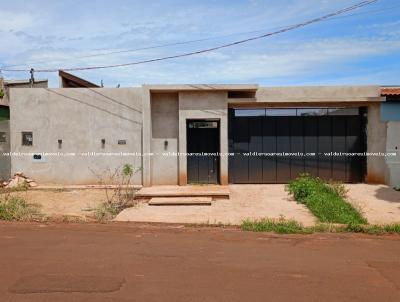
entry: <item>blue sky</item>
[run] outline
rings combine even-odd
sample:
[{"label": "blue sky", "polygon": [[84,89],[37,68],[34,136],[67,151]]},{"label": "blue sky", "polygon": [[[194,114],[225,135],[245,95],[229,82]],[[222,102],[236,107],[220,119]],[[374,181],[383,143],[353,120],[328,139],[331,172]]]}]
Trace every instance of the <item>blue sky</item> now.
[{"label": "blue sky", "polygon": [[[13,68],[60,68],[115,64],[148,59],[202,49],[238,40],[316,17],[356,3],[361,0],[263,0],[238,1],[234,0],[171,1],[92,1],[15,0],[2,3],[0,23],[0,66],[18,65]],[[276,36],[201,55],[159,62],[114,69],[73,72],[95,83],[104,82],[105,87],[122,86],[134,86],[153,83],[256,83],[266,86],[302,85],[371,84],[391,85],[400,84],[400,0],[381,0],[376,3],[340,17]],[[213,37],[219,38],[193,43],[104,56],[84,58],[79,57],[112,51],[117,51]],[[56,74],[37,74],[36,78],[49,78],[51,87],[57,87],[58,81]],[[29,73],[4,72],[3,76],[10,79],[27,78]]]}]

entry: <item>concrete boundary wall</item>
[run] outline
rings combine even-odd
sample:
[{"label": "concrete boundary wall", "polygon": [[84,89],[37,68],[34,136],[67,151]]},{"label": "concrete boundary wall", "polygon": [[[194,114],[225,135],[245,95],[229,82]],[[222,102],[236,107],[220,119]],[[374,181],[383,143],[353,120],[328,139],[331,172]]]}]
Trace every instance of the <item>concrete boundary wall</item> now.
[{"label": "concrete boundary wall", "polygon": [[[141,169],[134,176],[134,184],[142,185],[142,159],[140,155],[142,150],[142,88],[98,89],[77,88],[73,89],[64,88],[56,89],[11,89],[10,119],[11,123],[11,152],[38,153],[42,152],[53,153],[60,152],[69,156],[45,156],[40,160],[36,160],[31,156],[13,156],[11,160],[12,172],[22,171],[42,184],[96,184],[99,180],[99,176],[106,177],[106,170],[112,171],[125,164],[132,164],[134,168]],[[33,146],[23,146],[21,135],[25,131],[33,132]],[[138,155],[121,156],[105,155],[119,152],[128,153],[138,152]],[[73,152],[76,156],[70,156]]]}]

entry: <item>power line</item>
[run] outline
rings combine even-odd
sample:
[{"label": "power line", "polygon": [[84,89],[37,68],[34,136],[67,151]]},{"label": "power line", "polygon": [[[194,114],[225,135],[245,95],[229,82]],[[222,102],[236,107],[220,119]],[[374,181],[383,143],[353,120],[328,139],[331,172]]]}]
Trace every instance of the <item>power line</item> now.
[{"label": "power line", "polygon": [[[265,30],[252,30],[254,31],[240,32],[197,39],[163,44],[153,45],[149,46],[130,49],[121,49],[119,50],[107,48],[92,50],[85,50],[88,51],[104,51],[98,53],[86,55],[75,56],[71,56],[63,59],[43,60],[20,64],[7,65],[2,67],[3,70],[7,68],[17,67],[22,66],[30,66],[35,64],[48,63],[62,62],[103,56],[107,56],[117,54],[130,53],[144,50],[155,49],[173,46],[182,45],[200,42],[240,35],[262,32]],[[333,17],[322,21],[328,21],[352,17],[365,14],[376,13],[384,12],[399,7],[400,5],[394,5],[396,6],[387,7],[379,9],[366,11],[342,16]],[[284,26],[271,28],[268,30],[275,30],[280,29],[285,27]]]},{"label": "power line", "polygon": [[[339,15],[341,15],[347,12],[352,11],[379,1],[380,0],[370,0],[366,1],[363,1],[349,7],[344,8],[320,17],[316,18],[300,23],[293,25],[288,26],[278,30],[264,34],[233,42],[213,47],[195,51],[174,55],[151,59],[127,63],[99,66],[81,67],[49,69],[35,69],[35,72],[57,72],[58,70],[71,71],[93,70],[98,69],[104,69],[122,67],[167,60],[172,59],[191,56],[213,51],[241,44],[260,39],[283,33],[300,28],[307,26],[311,24],[323,21]],[[30,69],[1,69],[0,71],[17,72],[23,72],[30,71]]]},{"label": "power line", "polygon": [[[249,34],[253,33],[262,32],[265,30],[256,30],[252,31],[233,33],[225,35],[221,35],[217,36],[198,39],[183,41],[149,46],[130,49],[113,50],[111,49],[101,49],[108,52],[103,52],[95,54],[71,57],[66,59],[52,60],[47,60],[37,61],[29,63],[23,64],[18,64],[3,66],[3,71],[5,67],[6,68],[21,66],[27,66],[31,64],[47,63],[52,62],[59,62],[76,59],[80,59],[111,55],[116,54],[136,52],[137,51],[154,49],[167,47],[188,44],[206,41],[210,40],[217,39],[239,35]],[[283,27],[278,27],[272,28],[272,30],[276,29],[283,28]]]}]

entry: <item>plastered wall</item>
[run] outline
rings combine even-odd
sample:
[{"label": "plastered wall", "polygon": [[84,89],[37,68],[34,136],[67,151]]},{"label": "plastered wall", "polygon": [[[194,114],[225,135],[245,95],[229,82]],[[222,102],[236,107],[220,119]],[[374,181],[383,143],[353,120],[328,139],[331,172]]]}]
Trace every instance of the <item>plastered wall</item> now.
[{"label": "plastered wall", "polygon": [[[77,156],[44,156],[41,161],[36,161],[30,156],[15,156],[11,158],[12,172],[22,171],[42,184],[96,184],[99,180],[99,175],[106,177],[105,170],[114,170],[125,164],[131,164],[136,169],[140,169],[142,165],[140,153],[142,149],[142,92],[141,88],[99,89],[88,89],[84,88],[70,89],[56,89],[27,88],[23,89],[11,89],[10,119],[11,123],[11,152],[36,153],[43,152],[50,153],[61,152],[65,154],[75,153]],[[24,130],[33,132],[33,146],[23,146],[21,142],[21,134]],[[139,153],[139,155],[120,156],[106,155],[91,156],[89,152],[104,153]],[[141,170],[134,174],[134,184],[142,184]],[[126,144],[122,145],[118,144],[118,140],[125,140]],[[62,140],[61,147],[57,140]],[[105,144],[101,142],[104,138]]]}]

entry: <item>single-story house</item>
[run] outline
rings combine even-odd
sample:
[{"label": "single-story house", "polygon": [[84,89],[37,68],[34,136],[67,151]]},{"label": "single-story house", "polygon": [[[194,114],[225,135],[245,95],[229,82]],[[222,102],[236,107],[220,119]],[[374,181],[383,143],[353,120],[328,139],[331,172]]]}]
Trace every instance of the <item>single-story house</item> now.
[{"label": "single-story house", "polygon": [[[11,158],[11,174],[21,170],[41,184],[94,184],[99,180],[98,175],[127,163],[139,169],[134,178],[134,183],[142,186],[163,185],[183,185],[195,183],[219,184],[224,185],[231,183],[286,183],[301,173],[307,172],[325,179],[331,179],[349,183],[363,182],[400,185],[400,134],[400,89],[395,87],[362,86],[278,87],[261,87],[255,84],[146,85],[130,88],[102,88],[86,86],[81,83],[77,87],[69,83],[67,88],[10,89],[10,151],[15,153]],[[363,156],[366,151],[371,156]]]}]

